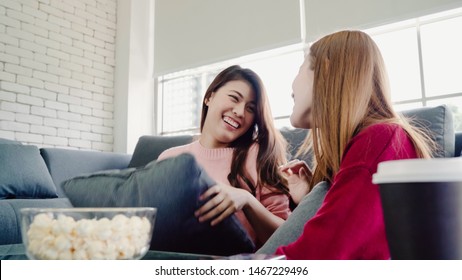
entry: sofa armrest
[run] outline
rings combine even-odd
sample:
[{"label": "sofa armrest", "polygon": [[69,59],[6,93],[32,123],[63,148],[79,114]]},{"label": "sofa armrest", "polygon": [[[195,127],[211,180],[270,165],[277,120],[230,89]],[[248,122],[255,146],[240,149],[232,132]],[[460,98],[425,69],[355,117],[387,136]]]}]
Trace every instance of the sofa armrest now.
[{"label": "sofa armrest", "polygon": [[20,230],[21,226],[21,222],[20,209],[23,208],[35,207],[58,208],[65,208],[72,207],[70,201],[66,198],[55,198],[51,199],[10,199],[0,200],[0,245],[9,244],[22,243],[22,239]]},{"label": "sofa armrest", "polygon": [[131,155],[127,154],[106,152],[74,150],[55,148],[41,148],[40,152],[50,173],[57,190],[58,196],[61,197],[66,197],[61,187],[61,183],[66,180],[76,176],[88,173],[92,173],[103,170],[118,169],[122,169],[127,168],[131,158]]}]

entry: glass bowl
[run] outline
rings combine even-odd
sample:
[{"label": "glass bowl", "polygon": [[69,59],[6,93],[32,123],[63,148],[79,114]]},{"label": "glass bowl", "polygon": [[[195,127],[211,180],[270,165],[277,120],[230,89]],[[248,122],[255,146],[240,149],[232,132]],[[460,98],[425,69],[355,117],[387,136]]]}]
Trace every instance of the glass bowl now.
[{"label": "glass bowl", "polygon": [[149,249],[157,211],[157,208],[141,207],[136,208],[24,208],[20,209],[21,217],[21,233],[27,256],[31,259],[52,259],[56,260],[63,259],[105,259],[109,260],[122,259],[141,259]]}]

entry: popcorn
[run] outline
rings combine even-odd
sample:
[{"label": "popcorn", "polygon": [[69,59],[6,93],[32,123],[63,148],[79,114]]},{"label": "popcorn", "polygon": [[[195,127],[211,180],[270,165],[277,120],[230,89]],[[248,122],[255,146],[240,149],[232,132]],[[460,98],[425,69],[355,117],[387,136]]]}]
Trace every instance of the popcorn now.
[{"label": "popcorn", "polygon": [[49,214],[42,213],[35,216],[27,233],[28,239],[27,246],[30,253],[35,257],[41,259],[131,259],[146,252],[150,240],[151,222],[145,217],[142,218],[137,216],[128,217],[119,213],[111,219],[106,218],[96,219],[86,219],[74,220],[74,218],[61,214],[55,219]]}]

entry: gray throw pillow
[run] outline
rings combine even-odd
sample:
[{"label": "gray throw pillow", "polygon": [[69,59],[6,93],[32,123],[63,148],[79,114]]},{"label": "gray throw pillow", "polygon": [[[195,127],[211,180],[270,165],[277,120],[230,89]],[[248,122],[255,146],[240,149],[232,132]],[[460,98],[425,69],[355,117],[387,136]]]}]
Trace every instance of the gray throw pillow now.
[{"label": "gray throw pillow", "polygon": [[39,149],[35,146],[12,144],[0,144],[0,165],[2,166],[0,174],[0,199],[19,198],[57,198],[57,193],[56,188],[44,162],[39,152]]},{"label": "gray throw pillow", "polygon": [[287,245],[297,240],[303,231],[305,223],[315,215],[323,202],[330,185],[326,182],[320,182],[314,187],[312,191],[303,198],[299,204],[290,215],[288,219],[277,229],[265,243],[256,253],[263,254],[274,254],[276,250],[279,246]]},{"label": "gray throw pillow", "polygon": [[100,172],[85,176],[80,176],[64,182],[62,188],[68,198],[75,207],[154,207],[158,209],[150,250],[156,250],[218,255],[230,255],[255,251],[255,246],[245,230],[234,215],[217,225],[212,227],[207,223],[200,223],[194,215],[194,211],[202,204],[198,198],[206,189],[216,184],[197,163],[194,157],[189,154],[183,154],[178,156],[160,161],[153,161],[144,167],[136,169],[114,170],[106,172]]},{"label": "gray throw pillow", "polygon": [[455,136],[453,120],[453,115],[447,104],[434,107],[426,107],[402,111],[401,113],[410,120],[412,124],[429,132],[431,138],[436,142],[438,149],[433,156],[436,157],[453,157],[455,152]]}]

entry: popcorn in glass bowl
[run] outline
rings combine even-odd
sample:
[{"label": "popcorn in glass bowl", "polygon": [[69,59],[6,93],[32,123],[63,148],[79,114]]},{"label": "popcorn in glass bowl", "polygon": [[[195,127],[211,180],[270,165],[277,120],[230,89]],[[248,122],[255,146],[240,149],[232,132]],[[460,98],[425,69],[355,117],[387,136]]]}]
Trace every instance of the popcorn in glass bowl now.
[{"label": "popcorn in glass bowl", "polygon": [[22,218],[21,233],[27,256],[31,259],[77,259],[81,260],[100,259],[114,260],[119,259],[141,259],[149,249],[157,211],[157,208],[141,207],[134,208],[24,208],[20,210]]}]

